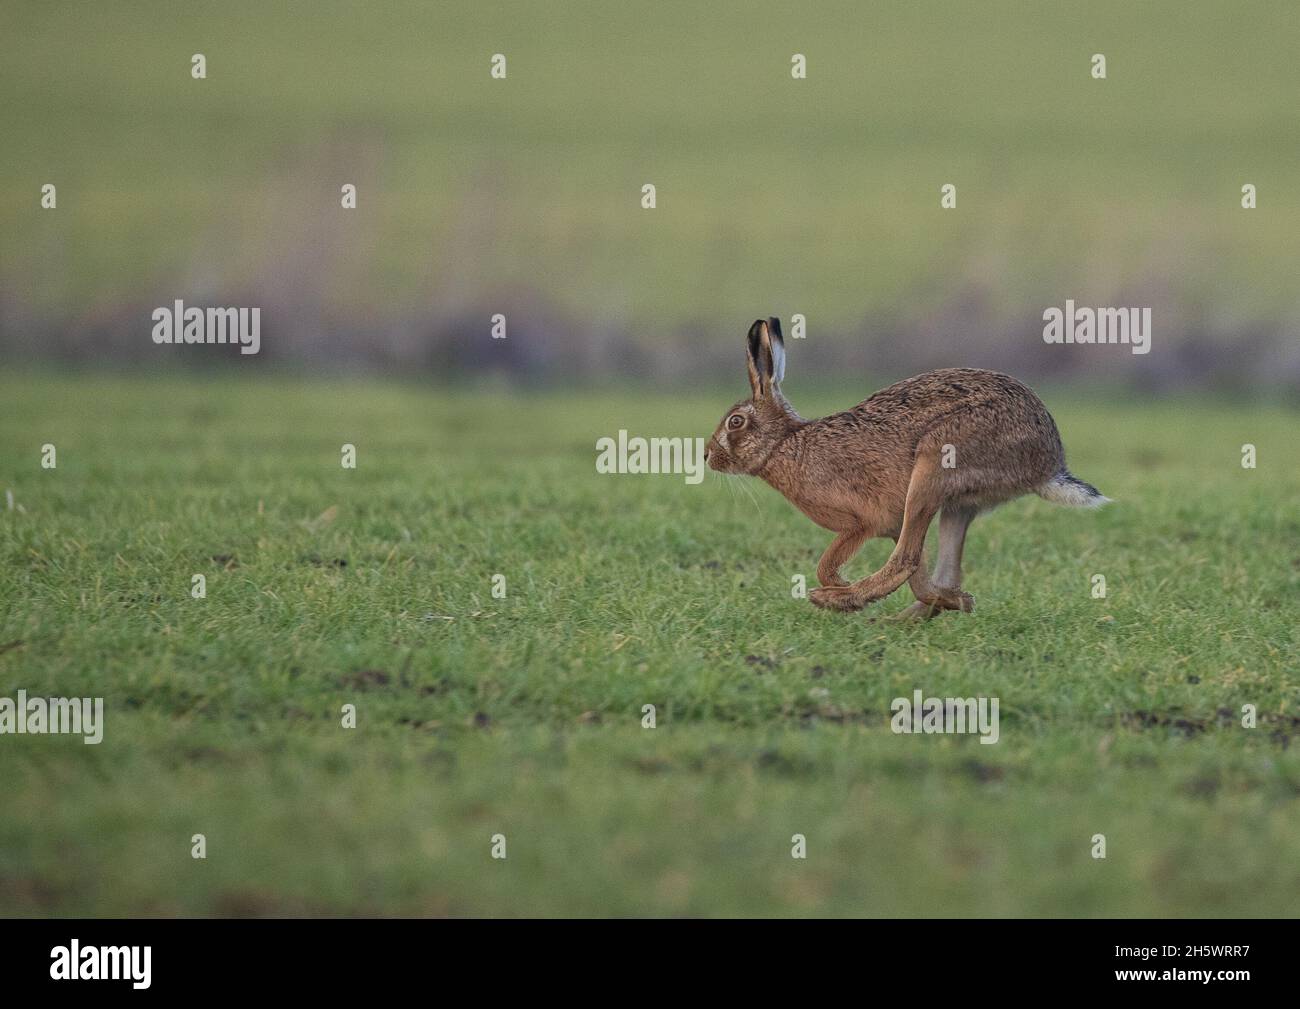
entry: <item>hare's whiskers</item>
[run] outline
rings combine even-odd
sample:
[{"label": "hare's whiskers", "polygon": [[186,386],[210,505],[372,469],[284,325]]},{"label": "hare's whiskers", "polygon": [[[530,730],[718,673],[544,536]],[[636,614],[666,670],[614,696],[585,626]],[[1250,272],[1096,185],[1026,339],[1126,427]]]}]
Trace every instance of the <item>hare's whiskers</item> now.
[{"label": "hare's whiskers", "polygon": [[737,485],[741,488],[742,492],[751,502],[754,506],[756,512],[761,510],[759,504],[757,497],[752,487],[747,479],[742,476],[736,476]]}]

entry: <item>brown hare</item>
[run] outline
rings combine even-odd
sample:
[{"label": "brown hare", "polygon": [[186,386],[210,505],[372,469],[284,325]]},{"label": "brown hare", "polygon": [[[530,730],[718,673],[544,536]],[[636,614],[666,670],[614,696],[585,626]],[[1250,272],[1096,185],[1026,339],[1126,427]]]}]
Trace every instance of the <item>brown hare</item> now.
[{"label": "brown hare", "polygon": [[[968,526],[979,512],[1031,492],[1063,505],[1096,507],[1110,500],[1066,470],[1062,444],[1053,418],[1031,389],[1007,375],[981,369],[955,368],[932,371],[894,384],[849,410],[816,420],[803,420],[781,393],[785,355],[779,319],[757,320],[748,333],[747,360],[752,396],[729,409],[706,445],[706,461],[714,471],[760,476],[817,524],[837,534],[821,558],[816,573],[821,586],[809,595],[815,606],[844,611],[858,610],[908,583],[917,600],[903,615],[929,617],[945,610],[972,611],[974,598],[961,590],[961,558]],[[890,537],[897,543],[884,567],[851,585],[840,576],[840,569],[869,538]],[[934,515],[940,515],[938,559],[933,576],[928,573],[923,544]]]}]

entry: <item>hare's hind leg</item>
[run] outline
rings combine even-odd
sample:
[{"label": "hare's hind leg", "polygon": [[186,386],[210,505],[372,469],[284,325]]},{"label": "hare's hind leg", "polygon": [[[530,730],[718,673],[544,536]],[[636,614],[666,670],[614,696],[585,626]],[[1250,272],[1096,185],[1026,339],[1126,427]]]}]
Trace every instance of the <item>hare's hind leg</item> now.
[{"label": "hare's hind leg", "polygon": [[918,601],[905,608],[894,616],[898,619],[929,619],[944,611],[937,599],[938,589],[934,584],[929,573],[929,563],[926,551],[923,547],[920,563],[909,579],[908,586]]},{"label": "hare's hind leg", "polygon": [[960,590],[962,579],[961,563],[967,531],[978,510],[972,505],[959,506],[950,504],[944,507],[940,517],[939,537],[940,541],[939,554],[933,581],[938,587],[949,590]]},{"label": "hare's hind leg", "polygon": [[910,579],[921,563],[924,544],[929,525],[941,503],[932,477],[936,467],[933,459],[921,459],[916,462],[908,486],[902,526],[895,548],[883,567],[872,575],[846,586],[823,587],[810,592],[809,600],[819,607],[853,612],[893,592]]},{"label": "hare's hind leg", "polygon": [[967,529],[977,513],[975,507],[949,504],[943,507],[939,522],[939,554],[933,578],[926,576],[924,561],[908,583],[919,601],[902,611],[900,617],[932,617],[945,610],[972,611],[974,607],[974,598],[961,590],[961,560]]}]

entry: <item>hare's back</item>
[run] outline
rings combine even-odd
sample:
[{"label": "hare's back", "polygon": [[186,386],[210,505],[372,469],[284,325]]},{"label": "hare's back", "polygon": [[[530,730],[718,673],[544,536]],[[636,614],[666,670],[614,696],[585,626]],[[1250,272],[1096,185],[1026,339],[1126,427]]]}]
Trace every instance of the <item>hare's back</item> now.
[{"label": "hare's back", "polygon": [[1027,386],[1008,375],[990,370],[970,368],[946,368],[928,372],[903,380],[877,392],[855,408],[855,412],[909,418],[923,422],[932,418],[949,414],[962,407],[1001,403],[1011,408],[1028,406],[1046,412],[1040,400]]},{"label": "hare's back", "polygon": [[1003,455],[1009,447],[1036,457],[1039,466],[1053,467],[1061,465],[1063,457],[1058,430],[1048,410],[1034,392],[1013,377],[997,372],[971,368],[953,368],[930,371],[885,388],[852,410],[859,423],[882,433],[891,432],[902,442],[910,445],[937,438],[946,443],[982,446],[985,452]]}]

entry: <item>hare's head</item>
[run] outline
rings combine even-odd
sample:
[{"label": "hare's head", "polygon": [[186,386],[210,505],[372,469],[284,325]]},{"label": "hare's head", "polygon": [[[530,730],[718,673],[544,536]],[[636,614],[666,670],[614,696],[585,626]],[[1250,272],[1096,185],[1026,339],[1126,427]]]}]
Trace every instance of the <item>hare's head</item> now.
[{"label": "hare's head", "polygon": [[710,468],[725,473],[756,474],[761,470],[773,451],[801,423],[779,389],[784,373],[785,355],[779,320],[774,318],[757,320],[749,331],[747,341],[747,364],[752,396],[737,403],[727,411],[706,446],[706,461]]}]

